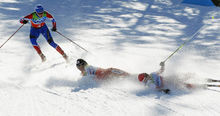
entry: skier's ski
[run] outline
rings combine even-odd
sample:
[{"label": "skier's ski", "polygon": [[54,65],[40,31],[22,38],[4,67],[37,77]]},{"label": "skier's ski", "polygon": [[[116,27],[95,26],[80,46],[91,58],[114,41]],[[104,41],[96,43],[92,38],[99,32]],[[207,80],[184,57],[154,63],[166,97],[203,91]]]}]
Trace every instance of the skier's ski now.
[{"label": "skier's ski", "polygon": [[207,82],[220,82],[220,80],[211,79],[207,79]]},{"label": "skier's ski", "polygon": [[206,87],[220,87],[220,85],[207,84],[206,83]]}]

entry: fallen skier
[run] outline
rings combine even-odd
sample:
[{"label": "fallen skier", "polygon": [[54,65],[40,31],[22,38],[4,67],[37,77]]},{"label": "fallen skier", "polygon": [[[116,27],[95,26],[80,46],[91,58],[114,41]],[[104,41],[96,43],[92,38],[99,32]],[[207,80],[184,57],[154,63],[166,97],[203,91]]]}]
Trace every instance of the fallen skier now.
[{"label": "fallen skier", "polygon": [[[95,80],[105,80],[114,77],[125,77],[134,76],[122,70],[115,68],[110,68],[104,69],[99,67],[95,67],[91,65],[88,64],[85,60],[81,59],[77,59],[76,66],[81,72],[82,76],[93,76]],[[165,93],[168,94],[170,93],[170,89],[166,88],[166,86],[164,86],[164,82],[162,74],[164,72],[165,68],[165,64],[166,63],[162,62],[160,64],[161,67],[159,71],[150,73],[151,74],[143,73],[142,73],[138,75],[138,79],[139,81],[144,83],[146,86],[154,88],[157,90]],[[200,85],[192,84],[183,82],[183,84],[186,88],[191,89],[197,88],[200,87],[220,87],[219,85],[204,84]],[[208,79],[208,82],[220,82],[219,80]]]},{"label": "fallen skier", "polygon": [[94,76],[94,78],[100,80],[100,79],[103,80],[113,77],[120,77],[129,76],[130,74],[122,70],[115,68],[109,68],[105,69],[97,67],[91,66],[93,65],[88,65],[88,64],[85,60],[81,59],[78,59],[76,63],[76,67],[80,70],[82,75],[85,76]]},{"label": "fallen skier", "polygon": [[150,86],[154,86],[154,88],[155,88],[159,91],[161,91],[167,94],[170,92],[170,89],[164,88],[163,76],[162,78],[161,74],[164,72],[165,68],[165,64],[166,63],[162,62],[160,64],[161,67],[159,71],[150,73],[151,74],[143,73],[142,73],[138,75],[138,79],[139,81],[144,83],[145,85]]}]

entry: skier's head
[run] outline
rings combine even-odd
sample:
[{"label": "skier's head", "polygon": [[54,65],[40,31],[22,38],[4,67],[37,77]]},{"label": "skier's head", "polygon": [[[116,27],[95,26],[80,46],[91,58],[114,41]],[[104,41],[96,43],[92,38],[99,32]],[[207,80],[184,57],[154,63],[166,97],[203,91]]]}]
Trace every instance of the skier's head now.
[{"label": "skier's head", "polygon": [[142,73],[138,75],[138,80],[142,82],[143,81],[147,82],[146,81],[150,78],[150,75],[146,73]]},{"label": "skier's head", "polygon": [[36,5],[35,9],[36,13],[41,14],[44,12],[44,9],[42,5],[41,4],[37,4],[39,5]]},{"label": "skier's head", "polygon": [[86,66],[87,64],[87,62],[85,60],[81,59],[77,59],[76,65],[77,67],[78,68],[82,66]]}]

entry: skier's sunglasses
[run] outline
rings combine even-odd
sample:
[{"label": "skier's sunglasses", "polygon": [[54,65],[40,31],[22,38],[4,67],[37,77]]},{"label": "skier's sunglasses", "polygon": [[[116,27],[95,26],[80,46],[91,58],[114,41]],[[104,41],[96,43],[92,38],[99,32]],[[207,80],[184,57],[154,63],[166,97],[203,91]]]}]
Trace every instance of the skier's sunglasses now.
[{"label": "skier's sunglasses", "polygon": [[37,14],[42,15],[43,13],[42,11],[41,13],[37,13]]}]

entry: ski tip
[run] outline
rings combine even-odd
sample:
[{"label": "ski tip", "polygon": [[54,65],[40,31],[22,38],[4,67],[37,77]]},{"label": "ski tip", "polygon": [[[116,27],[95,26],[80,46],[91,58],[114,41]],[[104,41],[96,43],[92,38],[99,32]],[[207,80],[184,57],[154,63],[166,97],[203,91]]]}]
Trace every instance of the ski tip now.
[{"label": "ski tip", "polygon": [[214,85],[208,84],[205,86],[210,87],[220,87],[220,85]]}]

